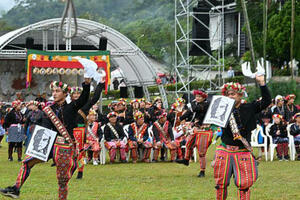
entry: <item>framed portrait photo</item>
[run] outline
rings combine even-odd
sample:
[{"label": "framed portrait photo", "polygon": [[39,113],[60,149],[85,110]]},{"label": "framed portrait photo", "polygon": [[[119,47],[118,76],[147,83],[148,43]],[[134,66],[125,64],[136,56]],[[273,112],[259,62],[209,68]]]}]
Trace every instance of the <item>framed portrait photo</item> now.
[{"label": "framed portrait photo", "polygon": [[206,124],[213,124],[221,127],[224,128],[226,127],[229,120],[230,115],[232,110],[235,103],[235,100],[225,96],[218,95],[214,95],[210,104],[207,112],[204,119],[203,123]]},{"label": "framed portrait photo", "polygon": [[32,136],[27,149],[26,151],[26,155],[28,155],[43,161],[47,161],[54,142],[57,134],[57,132],[51,130],[41,126],[36,125],[32,134]]}]

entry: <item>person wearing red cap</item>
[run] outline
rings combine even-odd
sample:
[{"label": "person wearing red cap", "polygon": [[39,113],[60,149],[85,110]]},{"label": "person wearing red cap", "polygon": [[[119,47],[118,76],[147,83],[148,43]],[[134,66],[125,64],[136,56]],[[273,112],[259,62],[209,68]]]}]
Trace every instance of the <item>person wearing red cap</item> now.
[{"label": "person wearing red cap", "polygon": [[257,127],[256,117],[255,116],[271,104],[271,95],[265,83],[265,79],[263,75],[256,75],[256,81],[260,87],[262,98],[260,101],[255,101],[248,103],[241,104],[242,97],[245,91],[245,87],[238,83],[227,83],[223,85],[221,94],[235,100],[235,104],[228,124],[225,128],[222,128],[221,145],[217,147],[215,155],[214,166],[214,173],[216,193],[216,200],[225,200],[227,197],[227,190],[232,176],[234,173],[234,182],[238,189],[238,199],[243,200],[250,200],[250,187],[254,184],[258,177],[257,170],[257,164],[254,157],[251,152],[252,150],[250,145],[251,137],[251,131]]},{"label": "person wearing red cap", "polygon": [[[50,84],[50,90],[52,91],[52,95],[54,99],[54,104],[43,109],[44,112],[41,125],[42,126],[57,132],[56,140],[51,150],[48,160],[54,158],[56,165],[56,172],[58,183],[58,199],[63,200],[67,199],[68,193],[68,183],[72,176],[77,166],[77,153],[75,147],[75,143],[73,134],[73,130],[76,126],[76,116],[78,111],[85,103],[88,99],[90,90],[90,79],[86,78],[83,84],[83,91],[80,97],[76,100],[69,103],[66,102],[66,98],[70,89],[68,85],[62,82],[54,81]],[[0,189],[0,194],[13,198],[19,198],[20,193],[20,189],[29,176],[32,168],[37,164],[44,162],[36,158],[27,155],[22,162],[22,163],[15,185],[2,189]]]},{"label": "person wearing red cap", "polygon": [[297,160],[300,160],[300,112],[298,113],[296,113],[293,118],[295,121],[295,123],[291,125],[290,129],[290,133],[294,138],[294,142],[296,150],[297,156]]},{"label": "person wearing red cap", "polygon": [[143,162],[149,162],[150,153],[151,153],[152,144],[148,141],[147,141],[149,137],[148,130],[148,126],[149,125],[144,122],[144,114],[140,111],[136,111],[134,114],[134,118],[135,122],[131,123],[128,130],[129,138],[128,144],[131,151],[131,152],[133,163],[136,163],[138,155],[138,149],[142,150],[144,155],[142,159]]},{"label": "person wearing red cap", "polygon": [[176,146],[175,139],[173,133],[172,125],[167,119],[167,113],[163,110],[156,112],[157,116],[157,120],[153,123],[153,128],[152,128],[155,140],[154,142],[153,149],[154,147],[153,161],[151,162],[157,162],[158,160],[158,156],[161,149],[165,147],[166,148],[170,150],[171,158],[171,162],[175,161],[177,145]]},{"label": "person wearing red cap", "polygon": [[208,125],[203,125],[203,121],[209,105],[206,100],[208,96],[204,91],[200,90],[194,90],[193,94],[195,98],[191,105],[192,105],[191,109],[182,116],[180,118],[181,120],[185,120],[189,118],[193,118],[191,120],[194,124],[192,134],[188,135],[186,139],[186,149],[184,159],[175,161],[178,163],[188,166],[189,165],[189,161],[193,151],[193,148],[196,146],[198,150],[200,167],[200,171],[198,175],[198,178],[205,177],[206,161],[206,152],[212,141],[213,136],[212,131],[208,130]]},{"label": "person wearing red cap", "polygon": [[285,114],[284,118],[286,122],[290,123],[293,119],[293,116],[300,111],[298,109],[294,104],[294,100],[295,102],[296,95],[292,94],[285,96],[286,103],[285,106]]},{"label": "person wearing red cap", "polygon": [[13,161],[13,157],[12,156],[14,147],[18,148],[17,149],[18,156],[18,160],[20,163],[22,156],[22,142],[23,142],[25,138],[25,134],[23,126],[24,122],[24,117],[22,113],[20,112],[21,110],[21,103],[23,103],[19,100],[16,100],[12,102],[12,109],[5,117],[3,127],[5,128],[8,133],[8,145],[9,143],[8,152],[8,159],[9,161]]},{"label": "person wearing red cap", "polygon": [[285,160],[287,161],[289,157],[288,156],[288,144],[289,140],[287,134],[286,123],[283,122],[283,118],[282,116],[278,114],[274,114],[273,117],[274,123],[270,128],[270,132],[268,133],[272,136],[273,142],[273,143],[277,144],[276,151],[277,149],[277,156],[280,161]]},{"label": "person wearing red cap", "polygon": [[124,140],[126,137],[123,128],[117,121],[117,115],[119,115],[115,112],[112,112],[107,115],[107,118],[110,120],[107,124],[104,129],[105,143],[105,147],[109,150],[110,162],[110,163],[114,163],[117,149],[121,150],[120,151],[121,162],[126,162],[126,154],[125,150],[126,146],[126,142]]}]

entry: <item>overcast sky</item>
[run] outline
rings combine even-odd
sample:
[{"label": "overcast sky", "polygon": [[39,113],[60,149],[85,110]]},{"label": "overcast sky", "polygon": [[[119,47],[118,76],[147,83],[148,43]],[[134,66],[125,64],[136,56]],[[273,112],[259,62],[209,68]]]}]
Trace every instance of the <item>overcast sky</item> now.
[{"label": "overcast sky", "polygon": [[12,8],[15,4],[14,0],[0,0],[0,11],[4,11],[2,10],[6,11]]}]

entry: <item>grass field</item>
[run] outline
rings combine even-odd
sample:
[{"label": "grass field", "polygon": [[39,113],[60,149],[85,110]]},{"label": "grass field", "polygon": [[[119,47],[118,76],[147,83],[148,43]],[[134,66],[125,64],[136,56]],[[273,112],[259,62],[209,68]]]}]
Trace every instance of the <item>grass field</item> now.
[{"label": "grass field", "polygon": [[[167,162],[146,164],[142,163],[134,164],[130,163],[99,166],[88,165],[85,169],[84,174],[84,178],[80,181],[75,179],[77,171],[71,180],[69,186],[69,200],[94,200],[98,199],[109,200],[119,199],[126,200],[142,200],[146,199],[161,200],[170,199],[178,200],[215,199],[215,195],[213,170],[209,165],[206,172],[206,177],[201,179],[197,177],[199,167],[199,163],[191,163],[189,167]],[[283,200],[296,200],[300,199],[300,161],[280,162],[276,160],[272,162],[261,161],[259,167],[259,179],[252,188],[251,199],[256,200],[266,199]],[[47,163],[41,164],[34,167],[30,176],[22,188],[20,199],[29,200],[48,200],[57,199],[57,184],[55,167],[50,167],[52,160]],[[0,187],[4,187],[14,184],[15,179],[19,170],[20,165],[17,161],[9,162],[7,159],[7,144],[3,141],[0,150]],[[237,191],[233,181],[230,182],[228,199],[236,199]],[[212,145],[209,150],[208,155],[208,163],[211,162],[216,145]],[[16,160],[16,153],[13,158]],[[1,200],[6,198],[0,197]]]}]

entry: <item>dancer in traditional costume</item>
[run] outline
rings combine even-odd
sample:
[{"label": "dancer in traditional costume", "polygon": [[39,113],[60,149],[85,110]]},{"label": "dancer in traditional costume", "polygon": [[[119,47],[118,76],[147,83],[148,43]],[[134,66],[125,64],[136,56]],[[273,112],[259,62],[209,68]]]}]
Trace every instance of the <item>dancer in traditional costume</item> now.
[{"label": "dancer in traditional costume", "polygon": [[232,112],[229,123],[226,128],[222,128],[223,133],[221,137],[222,142],[220,146],[217,147],[214,165],[214,174],[216,186],[216,200],[222,200],[227,198],[227,188],[229,185],[231,176],[234,174],[234,181],[238,189],[238,199],[245,200],[250,200],[250,188],[257,179],[257,164],[251,152],[252,150],[249,144],[251,139],[251,131],[256,128],[257,124],[256,123],[255,115],[268,107],[271,102],[271,97],[268,89],[265,83],[264,75],[256,75],[256,80],[260,87],[262,97],[261,101],[257,101],[250,103],[241,104],[241,99],[245,90],[245,89],[240,83],[228,83],[223,85],[222,94],[235,100],[235,105]]},{"label": "dancer in traditional costume", "polygon": [[31,137],[32,134],[35,127],[35,125],[41,125],[42,121],[43,112],[39,108],[40,103],[37,101],[31,101],[27,103],[27,107],[29,111],[27,114],[25,123],[24,130],[26,131],[26,135],[25,146],[27,147],[30,141]]},{"label": "dancer in traditional costume", "polygon": [[[59,189],[58,190],[58,199],[63,200],[67,199],[68,191],[68,183],[72,176],[77,164],[76,158],[77,158],[73,134],[73,130],[76,126],[76,116],[79,109],[85,104],[88,99],[90,88],[90,79],[85,79],[85,83],[83,83],[83,91],[80,98],[68,104],[65,100],[69,91],[68,85],[61,82],[52,82],[50,86],[54,100],[54,104],[51,106],[44,107],[44,115],[42,121],[42,126],[55,131],[58,133],[55,143],[48,159],[54,158],[56,165],[56,171]],[[8,187],[4,189],[0,189],[0,193],[6,196],[14,198],[18,198],[20,193],[20,189],[29,176],[31,170],[34,165],[42,162],[44,162],[36,158],[27,155],[22,162],[22,165],[16,181],[15,185]]]},{"label": "dancer in traditional costume", "polygon": [[189,161],[193,152],[194,147],[197,147],[199,156],[200,170],[198,177],[205,177],[206,161],[206,153],[209,147],[212,142],[213,134],[208,125],[203,125],[203,121],[209,105],[206,100],[208,96],[204,91],[198,90],[194,90],[193,94],[195,98],[191,104],[191,109],[182,116],[181,115],[181,120],[185,120],[192,117],[193,127],[186,139],[186,150],[185,155],[183,160],[177,160],[177,163],[183,164],[187,166],[189,165]]},{"label": "dancer in traditional costume", "polygon": [[186,112],[187,112],[187,108],[185,105],[185,100],[182,98],[177,98],[175,103],[172,104],[171,109],[169,112],[168,116],[168,120],[173,126],[173,132],[176,144],[178,147],[176,151],[177,155],[177,159],[182,160],[183,158],[183,150],[185,153],[185,150],[180,147],[185,146],[186,142],[186,137],[185,132],[186,132],[185,128],[186,127],[181,125],[180,117]]},{"label": "dancer in traditional costume", "polygon": [[[74,137],[76,142],[76,147],[79,155],[77,160],[78,162],[78,170],[77,179],[82,179],[83,175],[84,165],[84,159],[87,157],[85,156],[86,152],[84,150],[84,145],[86,138],[86,131],[88,127],[87,124],[87,114],[88,116],[90,110],[93,106],[98,101],[105,86],[105,77],[102,77],[102,80],[99,81],[95,90],[93,97],[87,101],[83,107],[78,110],[77,118],[76,119],[77,123],[77,127],[73,130]],[[74,100],[80,96],[76,95],[77,90],[80,94],[82,90],[77,87],[75,87],[71,89],[71,98]]]},{"label": "dancer in traditional costume", "polygon": [[153,147],[154,148],[153,161],[151,162],[157,162],[159,153],[162,148],[166,148],[170,150],[171,160],[171,162],[174,162],[176,157],[176,152],[177,146],[175,142],[173,133],[172,124],[167,121],[167,114],[164,110],[160,110],[162,111],[157,112],[157,119],[153,124],[153,132],[155,139]]},{"label": "dancer in traditional costume", "polygon": [[97,113],[93,110],[90,110],[90,111],[87,117],[88,121],[87,120],[86,135],[86,143],[84,144],[84,148],[85,150],[89,150],[90,149],[93,153],[93,165],[98,165],[99,161],[99,155],[101,150],[100,143],[103,137],[103,134],[101,128],[100,123],[96,121],[97,117]]},{"label": "dancer in traditional costume", "polygon": [[138,156],[138,152],[139,148],[143,152],[143,156],[142,161],[145,162],[149,162],[149,159],[151,151],[152,145],[148,140],[149,136],[148,131],[148,126],[149,125],[144,122],[144,114],[140,111],[136,111],[134,114],[134,120],[136,121],[131,124],[130,124],[128,132],[129,134],[129,139],[128,144],[131,151],[131,155],[132,157],[133,163],[136,163]]},{"label": "dancer in traditional costume", "polygon": [[114,163],[117,149],[119,149],[120,152],[121,162],[126,162],[126,154],[125,150],[126,146],[126,141],[125,143],[124,139],[126,136],[124,132],[123,128],[117,121],[117,115],[119,115],[115,112],[112,112],[107,115],[107,118],[110,120],[107,124],[104,129],[105,143],[105,147],[109,150],[110,162],[110,163]]},{"label": "dancer in traditional costume", "polygon": [[25,133],[23,125],[24,123],[24,117],[22,113],[20,112],[21,110],[21,106],[22,102],[20,100],[16,100],[12,102],[12,109],[7,114],[5,117],[3,126],[6,130],[8,133],[7,142],[8,140],[8,159],[9,161],[13,161],[13,156],[12,158],[14,146],[15,148],[16,146],[18,157],[18,162],[22,161],[22,143],[25,139]]}]

